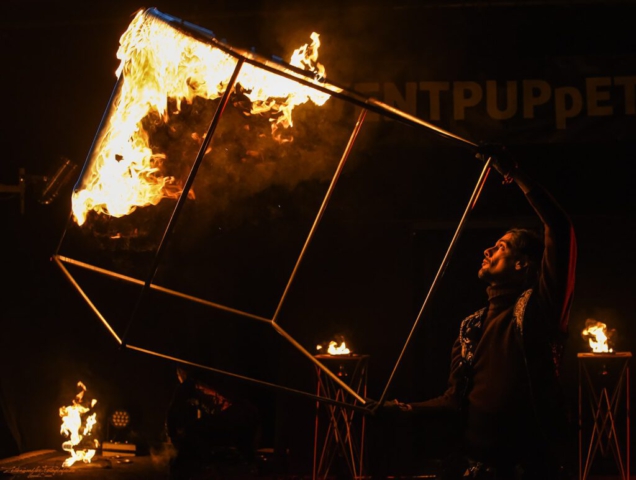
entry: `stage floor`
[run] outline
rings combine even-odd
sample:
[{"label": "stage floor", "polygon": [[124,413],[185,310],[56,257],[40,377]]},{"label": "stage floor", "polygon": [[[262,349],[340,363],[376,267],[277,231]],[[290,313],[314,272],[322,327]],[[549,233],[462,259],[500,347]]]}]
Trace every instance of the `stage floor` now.
[{"label": "stage floor", "polygon": [[[63,463],[69,456],[68,452],[51,450],[35,451],[0,460],[0,480],[8,480],[50,478],[66,478],[77,480],[180,480],[186,479],[191,480],[191,476],[180,472],[175,473],[170,471],[171,451],[168,447],[160,451],[156,450],[148,454],[129,456],[109,456],[95,455],[89,463],[77,462],[69,467],[64,467]],[[243,462],[230,462],[226,461],[208,465],[204,469],[196,472],[196,480],[283,480],[293,477],[273,475],[262,470],[262,464],[247,464]],[[294,480],[309,480],[311,476],[293,476]]]},{"label": "stage floor", "polygon": [[[154,453],[145,455],[121,457],[96,455],[89,464],[76,463],[70,467],[63,467],[63,462],[70,456],[65,452],[50,450],[40,450],[0,460],[0,479],[15,480],[21,479],[64,478],[79,480],[170,480],[169,457],[166,453]],[[311,475],[264,474],[256,469],[230,469],[224,468],[217,471],[211,471],[201,478],[207,480],[311,480]],[[388,480],[403,480],[426,479],[433,480],[437,477],[433,474],[401,476],[388,477]],[[593,475],[588,480],[621,480],[618,475]],[[636,480],[636,476],[631,475],[630,480]],[[329,480],[336,479],[330,476]]]},{"label": "stage floor", "polygon": [[139,480],[146,479],[167,480],[169,476],[168,464],[152,456],[114,457],[95,456],[90,463],[77,462],[70,467],[63,467],[63,462],[69,457],[68,453],[51,450],[42,450],[0,460],[0,478],[15,479],[51,478],[66,477],[81,480],[88,479]]}]

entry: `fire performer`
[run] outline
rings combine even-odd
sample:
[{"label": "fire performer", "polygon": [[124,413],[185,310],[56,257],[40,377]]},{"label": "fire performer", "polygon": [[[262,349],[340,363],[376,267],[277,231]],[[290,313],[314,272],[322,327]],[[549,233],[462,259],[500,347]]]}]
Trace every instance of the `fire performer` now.
[{"label": "fire performer", "polygon": [[457,451],[445,465],[442,479],[466,478],[496,480],[548,480],[565,477],[568,446],[573,431],[559,375],[562,353],[568,330],[568,318],[574,290],[576,255],[576,238],[571,220],[551,195],[518,166],[503,147],[483,146],[477,156],[493,156],[493,167],[504,177],[504,183],[516,183],[543,224],[543,233],[524,228],[512,228],[486,250],[477,277],[487,284],[488,304],[462,321],[451,355],[451,365],[447,389],[441,396],[420,402],[404,403],[397,400],[386,402],[380,410],[398,412],[398,416],[419,416],[439,419],[442,414],[458,424]]}]

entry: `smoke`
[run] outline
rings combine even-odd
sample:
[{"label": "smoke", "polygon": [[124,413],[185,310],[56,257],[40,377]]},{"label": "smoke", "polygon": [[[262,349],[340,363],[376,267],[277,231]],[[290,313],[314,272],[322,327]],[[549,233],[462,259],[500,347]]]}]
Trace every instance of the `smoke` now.
[{"label": "smoke", "polygon": [[145,122],[153,152],[165,155],[163,175],[175,176],[183,186],[200,153],[204,138],[211,133],[211,139],[198,168],[190,197],[199,212],[204,211],[209,218],[231,217],[234,224],[240,224],[250,212],[240,210],[243,202],[271,191],[280,199],[282,194],[292,194],[300,183],[317,182],[327,186],[343,153],[354,122],[345,113],[341,100],[331,98],[324,106],[317,106],[310,102],[296,107],[293,113],[293,125],[286,128],[278,127],[274,135],[272,126],[278,114],[275,109],[254,115],[250,113],[250,101],[236,92],[223,114],[216,130],[209,132],[212,117],[218,106],[218,100],[195,99],[191,104],[182,105],[181,110],[171,115],[166,122]]},{"label": "smoke", "polygon": [[168,442],[151,446],[149,452],[152,464],[156,471],[161,472],[169,471],[170,466],[177,456],[178,452],[174,445]]}]

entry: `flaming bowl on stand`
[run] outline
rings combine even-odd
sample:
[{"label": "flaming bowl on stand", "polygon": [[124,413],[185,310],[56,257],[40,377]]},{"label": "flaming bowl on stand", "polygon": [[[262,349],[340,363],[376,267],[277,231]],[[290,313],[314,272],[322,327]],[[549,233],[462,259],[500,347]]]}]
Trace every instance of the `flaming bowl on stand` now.
[{"label": "flaming bowl on stand", "polygon": [[589,341],[589,346],[593,353],[613,353],[614,351],[613,344],[616,331],[613,329],[608,330],[605,323],[590,318],[586,320],[586,324],[584,330],[581,332],[582,338]]},{"label": "flaming bowl on stand", "polygon": [[352,351],[347,345],[344,337],[340,335],[338,341],[334,339],[326,343],[321,343],[316,346],[316,350],[318,351],[318,355],[329,355],[333,356],[344,355],[352,355]]},{"label": "flaming bowl on stand", "polygon": [[[339,341],[333,340],[329,341],[328,344],[319,344],[316,348],[319,353],[316,356],[323,359],[346,359],[356,357],[357,355],[352,353],[351,349],[347,345],[343,335],[337,336]],[[345,378],[349,376],[349,373],[345,363],[342,362],[338,364],[336,374],[340,378]],[[327,353],[323,353],[325,349]]]}]

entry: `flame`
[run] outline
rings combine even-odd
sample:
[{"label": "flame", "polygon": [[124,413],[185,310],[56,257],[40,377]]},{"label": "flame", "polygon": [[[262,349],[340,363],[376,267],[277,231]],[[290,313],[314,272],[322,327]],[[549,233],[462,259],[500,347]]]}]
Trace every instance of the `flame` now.
[{"label": "flame", "polygon": [[[236,58],[213,46],[199,41],[179,31],[141,9],[122,36],[117,54],[120,64],[116,71],[119,82],[119,91],[112,101],[109,114],[100,130],[99,140],[95,142],[91,165],[83,173],[81,187],[76,187],[72,197],[72,209],[75,222],[81,226],[86,220],[89,211],[114,217],[121,217],[130,214],[138,208],[158,204],[163,198],[177,198],[183,191],[182,181],[167,172],[167,155],[149,142],[150,135],[142,122],[150,117],[153,122],[167,122],[170,117],[179,113],[184,102],[191,103],[195,97],[211,100],[219,98],[226,89],[237,63]],[[291,137],[283,138],[281,129],[293,126],[292,113],[294,107],[310,100],[319,106],[325,103],[329,95],[245,62],[237,79],[241,91],[251,102],[251,114],[273,113],[270,121],[272,136],[280,142],[292,141]],[[312,43],[294,51],[290,64],[310,71],[320,78],[324,78],[324,67],[317,62],[320,35],[312,33]],[[192,139],[203,140],[198,132],[192,132]]]},{"label": "flame", "polygon": [[587,319],[585,328],[582,332],[582,337],[588,339],[590,347],[594,353],[609,353],[613,352],[613,349],[609,347],[608,341],[609,337],[606,324],[592,319]]},{"label": "flame", "polygon": [[328,353],[331,355],[342,355],[351,354],[350,349],[346,347],[346,343],[343,340],[339,347],[336,341],[330,341],[328,349]]},{"label": "flame", "polygon": [[64,461],[63,466],[68,467],[72,466],[75,462],[80,461],[86,463],[90,463],[95,454],[99,444],[97,440],[93,438],[94,449],[74,449],[85,437],[89,436],[96,422],[96,413],[88,414],[98,401],[93,399],[89,407],[82,404],[83,398],[86,388],[82,382],[78,382],[78,387],[82,390],[76,395],[72,405],[60,407],[59,412],[61,418],[62,418],[61,433],[67,436],[68,440],[64,442],[62,446],[65,451],[69,452],[71,456]]}]

